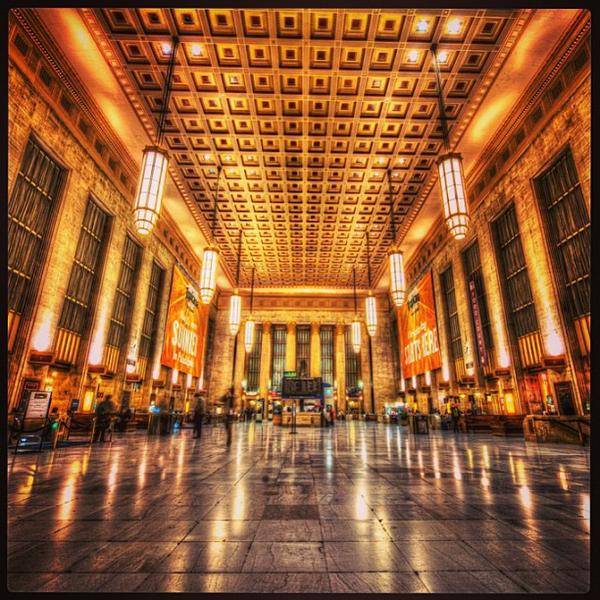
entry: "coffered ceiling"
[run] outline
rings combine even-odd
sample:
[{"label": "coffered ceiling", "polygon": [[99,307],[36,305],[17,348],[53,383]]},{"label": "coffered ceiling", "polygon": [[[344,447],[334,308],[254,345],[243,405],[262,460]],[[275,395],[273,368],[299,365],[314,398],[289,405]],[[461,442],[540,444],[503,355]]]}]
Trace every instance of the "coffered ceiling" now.
[{"label": "coffered ceiling", "polygon": [[179,40],[165,141],[172,158],[172,177],[203,233],[209,237],[218,166],[223,167],[218,204],[218,225],[215,239],[230,273],[235,271],[238,231],[244,229],[245,274],[254,263],[259,284],[268,287],[348,287],[355,264],[359,285],[367,285],[365,232],[369,232],[373,273],[377,275],[392,241],[386,170],[391,169],[398,242],[403,239],[436,180],[435,160],[442,147],[430,46],[436,41],[443,63],[441,68],[453,145],[459,140],[527,21],[521,10],[311,10],[145,9],[79,9],[84,20],[151,139],[155,136],[173,35]]}]

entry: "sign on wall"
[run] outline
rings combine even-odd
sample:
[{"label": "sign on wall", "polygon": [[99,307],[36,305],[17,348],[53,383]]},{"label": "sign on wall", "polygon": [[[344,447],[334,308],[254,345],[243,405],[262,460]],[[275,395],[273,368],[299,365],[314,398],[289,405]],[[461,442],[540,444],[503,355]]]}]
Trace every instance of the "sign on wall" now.
[{"label": "sign on wall", "polygon": [[175,369],[185,373],[190,373],[195,377],[201,377],[208,318],[209,306],[201,303],[198,292],[188,281],[178,267],[173,267],[173,275],[161,362],[165,366]]},{"label": "sign on wall", "polygon": [[32,391],[30,394],[26,412],[25,419],[45,419],[47,416],[51,401],[52,393],[47,391]]},{"label": "sign on wall", "polygon": [[441,357],[440,353],[431,270],[422,277],[408,294],[405,302],[398,310],[398,321],[402,374],[405,379],[441,367]]}]

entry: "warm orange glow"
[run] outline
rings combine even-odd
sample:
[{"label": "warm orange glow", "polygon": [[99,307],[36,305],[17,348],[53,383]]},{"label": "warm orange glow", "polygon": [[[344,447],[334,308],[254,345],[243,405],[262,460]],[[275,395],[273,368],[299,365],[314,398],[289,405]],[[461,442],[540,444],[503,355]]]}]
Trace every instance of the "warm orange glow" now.
[{"label": "warm orange glow", "polygon": [[355,319],[351,325],[351,334],[352,346],[355,353],[359,353],[361,345],[361,325],[359,320]]},{"label": "warm orange glow", "polygon": [[137,190],[134,217],[135,224],[138,234],[147,235],[152,231],[159,217],[168,167],[168,156],[166,152],[157,146],[149,146],[144,149],[141,172]]},{"label": "warm orange glow", "polygon": [[192,387],[192,375],[191,373],[187,373],[186,376],[186,388],[188,388],[188,389]]},{"label": "warm orange glow", "polygon": [[229,325],[231,335],[236,335],[239,329],[240,324],[241,320],[241,298],[237,290],[230,298]]},{"label": "warm orange glow", "polygon": [[430,386],[431,384],[431,371],[426,371],[425,374],[425,382],[427,386]]},{"label": "warm orange glow", "polygon": [[370,290],[369,294],[366,300],[366,325],[369,336],[373,337],[375,335],[377,326],[376,301]]},{"label": "warm orange glow", "polygon": [[444,360],[442,366],[442,377],[444,382],[448,382],[449,380],[449,368],[447,360]]},{"label": "warm orange glow", "polygon": [[500,367],[503,368],[508,368],[510,365],[510,359],[509,354],[505,346],[500,346],[498,356],[498,362]]},{"label": "warm orange glow", "polygon": [[202,263],[202,268],[200,282],[200,295],[201,299],[204,304],[209,304],[213,296],[215,289],[216,275],[216,271],[218,260],[218,251],[216,248],[208,247],[204,251]]},{"label": "warm orange glow", "polygon": [[89,412],[92,410],[94,397],[95,395],[94,390],[90,389],[85,391],[82,406],[82,412]]},{"label": "warm orange glow", "polygon": [[467,232],[469,224],[468,210],[461,155],[457,153],[448,153],[439,157],[437,161],[442,200],[445,220],[449,230],[456,240],[460,240],[464,238]]},{"label": "warm orange glow", "polygon": [[244,337],[244,342],[246,353],[250,353],[252,349],[254,336],[254,323],[251,319],[245,322]]},{"label": "warm orange glow", "polygon": [[547,334],[545,345],[546,350],[549,356],[560,356],[564,354],[565,350],[564,343],[561,335],[559,334],[558,329],[547,308],[546,328]]},{"label": "warm orange glow", "polygon": [[37,329],[32,338],[32,347],[35,351],[42,352],[48,351],[50,348],[52,343],[51,328],[51,315],[50,311],[46,311],[39,322]]},{"label": "warm orange glow", "polygon": [[95,331],[90,348],[88,359],[88,363],[91,365],[100,365],[103,359],[104,345],[104,341],[108,309],[106,305],[102,306],[98,319]]},{"label": "warm orange glow", "polygon": [[175,368],[176,369],[172,369],[171,374],[171,378],[172,384],[177,384],[179,376],[179,370]]},{"label": "warm orange glow", "polygon": [[512,393],[506,393],[504,397],[506,412],[509,414],[515,414],[515,405],[513,395]]},{"label": "warm orange glow", "polygon": [[403,260],[402,252],[396,251],[389,254],[390,276],[390,293],[396,306],[400,306],[404,303],[406,289]]},{"label": "warm orange glow", "polygon": [[152,378],[155,380],[159,380],[161,373],[161,366],[159,362],[155,362],[152,372]]}]

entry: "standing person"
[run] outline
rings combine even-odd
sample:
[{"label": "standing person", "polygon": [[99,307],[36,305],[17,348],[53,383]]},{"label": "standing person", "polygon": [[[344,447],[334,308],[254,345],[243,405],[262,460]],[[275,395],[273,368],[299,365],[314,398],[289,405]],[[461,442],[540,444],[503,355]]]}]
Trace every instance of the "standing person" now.
[{"label": "standing person", "polygon": [[453,432],[458,433],[459,431],[459,425],[460,411],[457,404],[453,403],[451,410],[452,421],[453,425]]},{"label": "standing person", "polygon": [[194,426],[193,437],[200,439],[201,437],[202,426],[206,410],[206,404],[204,399],[201,394],[196,394],[197,401],[196,403],[194,415]]},{"label": "standing person", "polygon": [[331,425],[334,426],[335,424],[336,415],[335,406],[332,406],[331,409],[330,413],[331,415]]},{"label": "standing person", "polygon": [[229,447],[231,444],[232,439],[233,403],[234,397],[233,388],[232,386],[224,397],[225,413],[225,425],[227,437],[226,445]]},{"label": "standing person", "polygon": [[106,395],[102,402],[97,405],[95,413],[96,417],[96,428],[94,434],[94,441],[101,442],[105,442],[105,433],[110,424],[114,408],[111,395]]}]

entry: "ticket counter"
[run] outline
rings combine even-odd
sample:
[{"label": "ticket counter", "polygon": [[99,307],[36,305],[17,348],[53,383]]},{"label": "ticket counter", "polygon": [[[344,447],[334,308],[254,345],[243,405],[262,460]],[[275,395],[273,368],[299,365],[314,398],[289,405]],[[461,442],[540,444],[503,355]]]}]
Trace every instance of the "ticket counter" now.
[{"label": "ticket counter", "polygon": [[[296,427],[306,426],[321,427],[321,412],[296,412]],[[286,411],[282,413],[282,420],[281,424],[284,426],[290,426],[292,419],[292,413]]]}]

